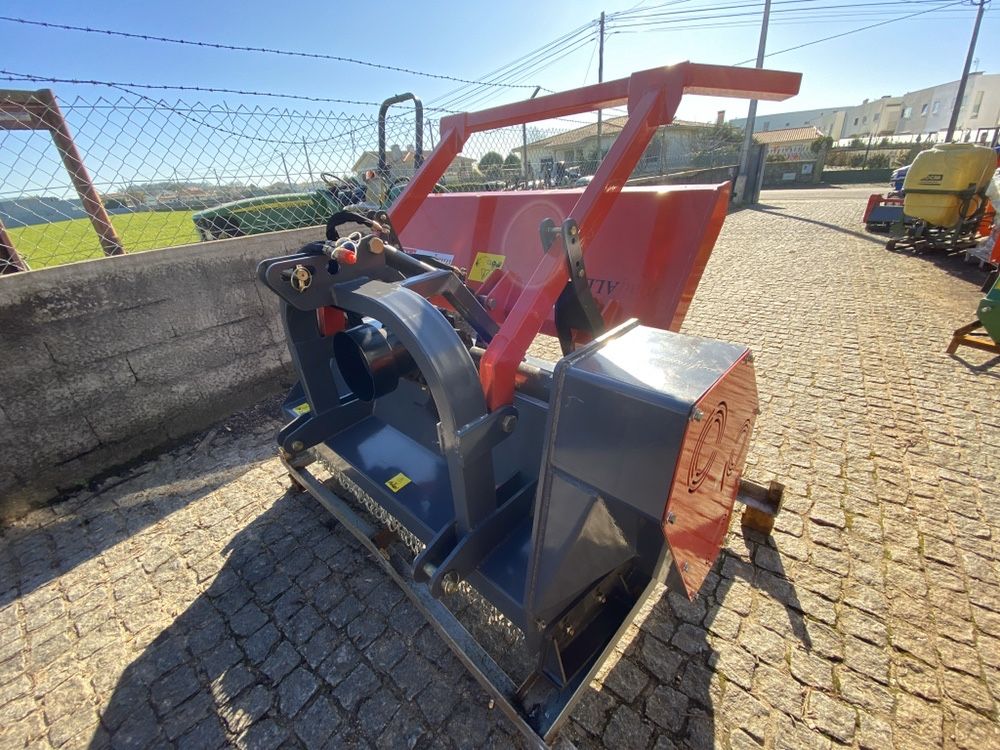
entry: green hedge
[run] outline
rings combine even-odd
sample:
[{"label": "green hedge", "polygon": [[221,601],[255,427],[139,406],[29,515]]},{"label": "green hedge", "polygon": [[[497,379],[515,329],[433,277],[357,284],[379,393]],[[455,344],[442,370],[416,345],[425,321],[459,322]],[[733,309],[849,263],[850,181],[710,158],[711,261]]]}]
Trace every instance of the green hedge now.
[{"label": "green hedge", "polygon": [[893,169],[889,168],[875,169],[824,170],[821,181],[831,184],[853,184],[876,183],[886,183],[890,180]]}]

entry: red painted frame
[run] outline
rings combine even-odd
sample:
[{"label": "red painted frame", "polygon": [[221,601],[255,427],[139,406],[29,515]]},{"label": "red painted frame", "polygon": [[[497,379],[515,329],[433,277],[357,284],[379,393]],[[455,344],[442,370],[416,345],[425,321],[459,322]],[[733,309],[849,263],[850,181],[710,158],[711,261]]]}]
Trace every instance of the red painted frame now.
[{"label": "red painted frame", "polygon": [[[568,216],[580,224],[583,249],[607,214],[659,126],[671,123],[684,93],[761,99],[782,100],[798,93],[801,77],[798,73],[685,63],[637,72],[625,78],[479,111],[442,117],[439,143],[389,212],[395,230],[401,233],[474,132],[587,112],[603,108],[627,105],[628,121]],[[480,364],[480,377],[490,410],[513,402],[515,376],[519,365],[567,281],[569,270],[563,253],[542,254],[541,261],[487,349]]]}]

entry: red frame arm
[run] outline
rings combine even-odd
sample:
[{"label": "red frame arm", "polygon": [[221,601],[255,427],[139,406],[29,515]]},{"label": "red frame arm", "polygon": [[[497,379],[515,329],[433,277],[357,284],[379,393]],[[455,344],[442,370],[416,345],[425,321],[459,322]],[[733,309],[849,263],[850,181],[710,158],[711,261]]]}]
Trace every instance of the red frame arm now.
[{"label": "red frame arm", "polygon": [[[440,121],[441,139],[389,212],[394,229],[401,233],[474,132],[580,113],[626,104],[629,119],[569,215],[580,225],[584,249],[607,214],[659,126],[671,123],[683,93],[774,100],[782,100],[798,93],[802,74],[788,72],[685,63],[638,72],[624,78],[475,112],[447,116]],[[564,253],[552,252],[544,256],[480,361],[480,377],[490,410],[512,402],[517,368],[568,279],[569,271]]]}]

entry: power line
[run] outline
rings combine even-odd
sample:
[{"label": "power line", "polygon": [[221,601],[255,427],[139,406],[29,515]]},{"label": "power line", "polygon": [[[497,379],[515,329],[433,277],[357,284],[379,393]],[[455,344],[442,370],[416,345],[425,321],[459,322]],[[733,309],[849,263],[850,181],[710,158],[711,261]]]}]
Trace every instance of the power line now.
[{"label": "power line", "polygon": [[[592,27],[595,22],[591,21],[566,33],[519,57],[501,66],[482,77],[486,82],[509,81],[516,75],[531,66],[539,57],[553,53],[563,45],[569,44],[583,32]],[[441,102],[443,106],[456,106],[480,94],[485,87],[478,85],[471,86],[465,85],[452,90],[433,99],[429,103]]]},{"label": "power line", "polygon": [[[941,6],[886,20],[864,26],[797,45],[772,52],[766,53],[765,57],[771,57],[817,44],[885,25],[912,18],[962,4],[963,0],[957,0]],[[734,64],[742,65],[756,60],[752,58]]]},{"label": "power line", "polygon": [[495,86],[509,88],[534,88],[530,85],[516,85],[500,83],[485,84],[480,81],[433,73],[336,55],[230,44],[219,42],[208,42],[107,29],[56,23],[0,15],[0,21],[53,29],[99,34],[109,36],[172,44],[233,51],[249,52],[335,61],[429,78],[471,84]]},{"label": "power line", "polygon": [[379,106],[378,102],[365,101],[270,92],[212,87],[162,84],[146,84],[142,83],[63,78],[23,73],[0,69],[0,76],[4,76],[4,80],[17,81],[103,86],[121,89],[172,90],[187,91],[194,91],[206,93],[224,93],[242,95],[289,99],[327,103],[334,103],[364,106]]}]

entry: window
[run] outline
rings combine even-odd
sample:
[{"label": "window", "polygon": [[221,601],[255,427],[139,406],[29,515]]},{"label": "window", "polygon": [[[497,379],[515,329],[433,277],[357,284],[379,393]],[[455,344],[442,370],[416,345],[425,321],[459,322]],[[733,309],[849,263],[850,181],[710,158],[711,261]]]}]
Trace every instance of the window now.
[{"label": "window", "polygon": [[931,110],[932,114],[938,114],[940,110],[940,106],[941,102],[939,100],[935,100],[932,105]]},{"label": "window", "polygon": [[859,118],[855,117],[853,121],[853,125],[856,126],[859,124]]},{"label": "window", "polygon": [[862,124],[867,124],[868,118],[869,117],[865,116],[862,119]]},{"label": "window", "polygon": [[929,104],[925,103],[921,106],[921,110],[920,112],[921,116],[926,116],[928,109],[928,105]]},{"label": "window", "polygon": [[912,114],[912,107],[905,107],[902,112],[902,119],[909,119]]},{"label": "window", "polygon": [[978,117],[981,107],[984,96],[984,91],[980,90],[981,91],[976,92],[971,117],[974,118]]}]

